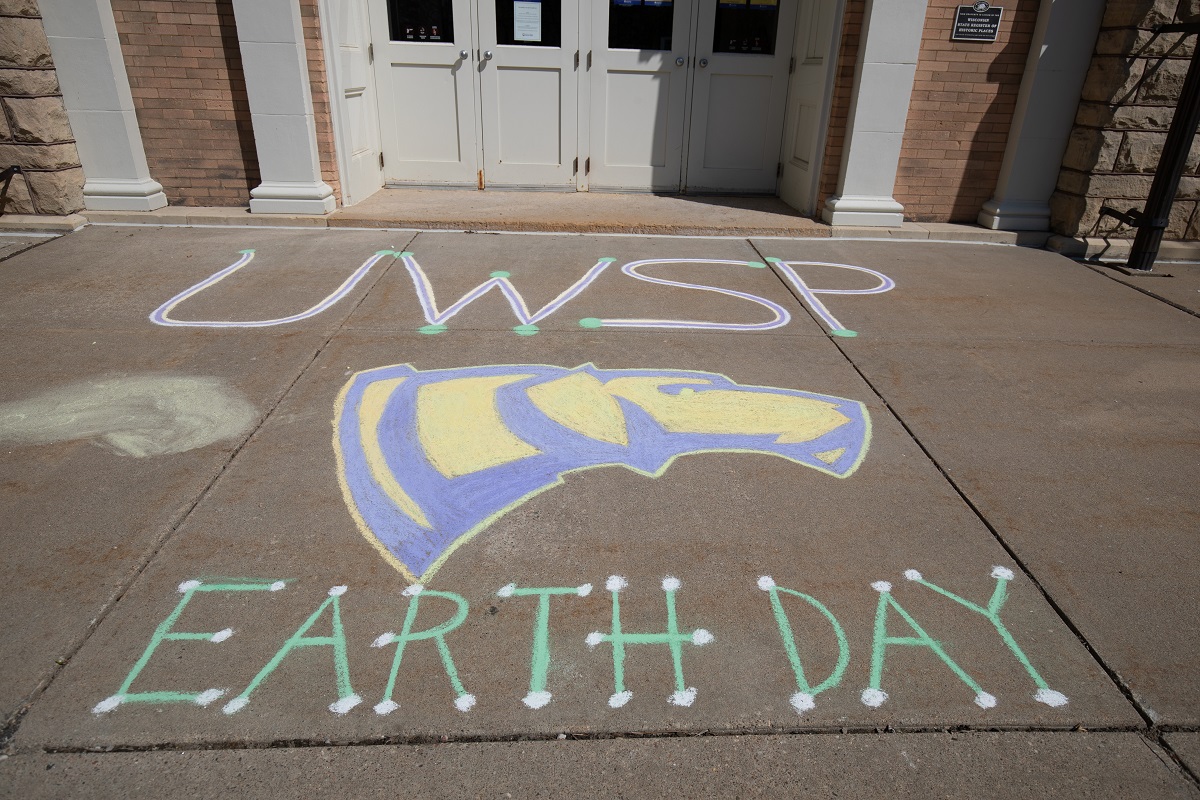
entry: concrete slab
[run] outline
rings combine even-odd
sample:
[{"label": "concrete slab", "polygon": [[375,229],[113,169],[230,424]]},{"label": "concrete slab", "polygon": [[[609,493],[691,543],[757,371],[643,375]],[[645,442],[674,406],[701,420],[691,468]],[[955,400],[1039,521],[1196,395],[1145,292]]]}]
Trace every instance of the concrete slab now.
[{"label": "concrete slab", "polygon": [[1167,265],[1161,265],[1155,270],[1156,276],[1126,275],[1114,269],[1102,267],[1095,267],[1101,274],[1196,314],[1200,316],[1200,264],[1175,263]]},{"label": "concrete slab", "polygon": [[35,235],[7,234],[0,233],[0,261],[36,246],[46,242],[54,236],[49,234]]},{"label": "concrete slab", "polygon": [[21,755],[0,763],[0,793],[7,797],[111,797],[116,786],[124,796],[286,797],[324,794],[365,798],[393,798],[399,786],[420,797],[642,797],[753,797],[926,798],[932,796],[984,798],[1195,798],[1198,792],[1137,734],[933,733],[928,734],[708,737],[354,747],[283,748],[248,750]]},{"label": "concrete slab", "polygon": [[88,221],[93,224],[116,225],[237,226],[307,228],[327,228],[327,217],[323,215],[271,214],[251,214],[249,207],[203,207],[169,206],[153,211],[89,211],[85,212]]},{"label": "concrete slab", "polygon": [[[403,248],[413,235],[387,232],[133,228],[127,227],[91,227],[4,262],[5,292],[0,299],[0,327],[7,330],[155,328],[148,318],[156,309],[193,288],[194,294],[169,309],[168,318],[180,322],[229,323],[287,318],[329,305],[329,310],[287,324],[282,328],[333,332],[370,285],[395,262],[390,250]],[[200,285],[227,270],[229,276],[200,289]],[[349,290],[344,300],[330,300],[339,287]],[[388,255],[375,259],[377,251],[390,251]],[[175,330],[199,330],[203,327],[182,327]],[[357,274],[359,283],[346,285]]]},{"label": "concrete slab", "polygon": [[[447,233],[421,233],[407,246],[412,255],[390,270],[346,324],[353,329],[436,332],[463,329],[504,331],[506,336],[531,335],[542,329],[583,333],[589,330],[689,330],[712,333],[766,332],[818,336],[823,333],[746,240],[581,236],[556,236]],[[460,299],[471,301],[460,309]]]},{"label": "concrete slab", "polygon": [[1163,738],[1170,747],[1194,775],[1200,775],[1200,732],[1179,732],[1165,734]]},{"label": "concrete slab", "polygon": [[[624,332],[497,338],[487,332],[452,331],[437,337],[360,332],[339,334],[23,722],[16,741],[20,747],[76,748],[290,741],[360,741],[388,737],[483,737],[671,731],[784,731],[804,728],[1136,726],[1140,720],[1081,645],[825,338],[788,336],[726,337]],[[864,402],[873,420],[869,449],[858,471],[843,479],[771,454],[770,436],[747,453],[696,452],[681,457],[656,479],[617,467],[566,472],[584,452],[543,443],[548,462],[544,491],[514,505],[506,494],[527,468],[494,474],[450,512],[451,484],[431,495],[413,483],[431,463],[471,480],[471,466],[452,467],[435,452],[401,457],[390,432],[379,444],[400,460],[372,479],[399,498],[407,495],[431,521],[431,543],[458,520],[490,513],[475,536],[448,551],[440,569],[426,569],[416,601],[405,595],[417,556],[387,549],[382,523],[360,529],[350,512],[371,516],[376,501],[352,488],[342,495],[330,424],[341,388],[358,371],[404,362],[424,371],[490,364],[551,364],[569,368],[590,362],[604,370],[654,367],[722,373],[741,385],[812,391]],[[181,601],[192,590],[174,630],[200,632],[214,641],[166,641],[133,673],[156,629]],[[410,634],[445,623],[445,658],[428,638],[408,643],[393,691],[386,690],[397,642],[412,608]],[[1024,657],[1007,647],[992,620],[938,590],[985,604],[998,586],[1008,594],[1001,614]],[[539,600],[519,589],[562,587],[548,603],[548,662],[533,654]],[[169,691],[195,694],[221,690],[181,702],[107,700],[122,694]],[[302,648],[262,671],[306,620],[314,620]],[[345,641],[345,667],[339,684],[333,619],[335,598]],[[435,449],[436,440],[398,428],[395,435]],[[513,443],[484,437],[483,460]],[[916,642],[905,613],[932,637]],[[667,602],[674,603],[677,634],[669,634]],[[214,586],[248,582],[257,588],[235,592]],[[618,681],[614,641],[626,648]],[[615,641],[613,631],[655,635]],[[678,641],[678,676],[668,641]],[[630,435],[651,435],[644,421]]]},{"label": "concrete slab", "polygon": [[85,217],[79,214],[73,214],[60,216],[50,215],[31,215],[5,214],[0,217],[0,230],[11,232],[41,232],[66,233],[77,230],[85,226],[88,221]]},{"label": "concrete slab", "polygon": [[328,217],[329,227],[374,227],[461,230],[634,233],[662,235],[762,235],[829,236],[829,227],[803,216],[776,197],[717,197],[682,195],[614,194],[581,192],[479,191],[389,188],[380,191],[361,203],[337,211]]}]

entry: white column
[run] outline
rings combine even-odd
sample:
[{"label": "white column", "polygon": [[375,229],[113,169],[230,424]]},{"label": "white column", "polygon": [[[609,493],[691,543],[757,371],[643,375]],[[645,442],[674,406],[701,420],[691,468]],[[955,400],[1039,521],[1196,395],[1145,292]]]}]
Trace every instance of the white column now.
[{"label": "white column", "polygon": [[250,210],[254,213],[326,214],[334,210],[336,203],[332,189],[322,180],[299,4],[297,0],[234,0],[233,6],[262,183],[251,191]]},{"label": "white column", "polygon": [[151,211],[168,205],[161,185],[150,178],[110,0],[40,0],[39,5],[85,177],[83,192],[85,208],[94,210]]},{"label": "white column", "polygon": [[1003,230],[1048,230],[1050,223],[1049,199],[1055,188],[1105,8],[1105,0],[1042,0],[1017,101],[995,194],[983,207],[978,216],[978,223],[987,228]]},{"label": "white column", "polygon": [[893,194],[924,25],[927,0],[868,0],[864,16],[864,29],[860,46],[837,192],[827,200],[822,215],[824,220],[835,225],[898,227],[903,223],[903,206],[893,198]]}]

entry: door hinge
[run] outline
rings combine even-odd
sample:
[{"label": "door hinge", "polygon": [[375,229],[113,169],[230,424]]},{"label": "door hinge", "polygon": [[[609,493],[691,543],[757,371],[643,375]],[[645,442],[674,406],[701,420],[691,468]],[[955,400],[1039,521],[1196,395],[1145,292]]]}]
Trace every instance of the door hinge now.
[{"label": "door hinge", "polygon": [[372,65],[374,60],[373,47],[373,43],[369,43],[367,49],[368,63]]},{"label": "door hinge", "polygon": [[589,50],[587,55],[586,66],[589,71],[592,67],[592,51]]},{"label": "door hinge", "polygon": [[793,55],[790,59],[788,73],[793,74],[795,70],[796,64],[796,59]]},{"label": "door hinge", "polygon": [[385,161],[383,152],[379,152],[379,164],[380,170],[384,168]]},{"label": "door hinge", "polygon": [[576,157],[573,162],[573,174],[577,174],[579,167],[579,159]]},{"label": "door hinge", "polygon": [[574,67],[577,71],[580,66],[580,51],[576,50],[574,56]]},{"label": "door hinge", "polygon": [[590,157],[585,159],[584,166],[584,175],[590,174]]},{"label": "door hinge", "polygon": [[781,177],[783,173],[783,166],[782,162],[777,162],[777,171],[776,173],[777,177]]}]

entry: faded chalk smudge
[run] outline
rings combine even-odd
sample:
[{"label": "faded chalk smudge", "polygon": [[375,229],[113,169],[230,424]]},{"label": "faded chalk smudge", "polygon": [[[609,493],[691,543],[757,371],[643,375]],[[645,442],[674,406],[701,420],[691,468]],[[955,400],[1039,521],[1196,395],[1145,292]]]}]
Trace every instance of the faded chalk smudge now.
[{"label": "faded chalk smudge", "polygon": [[154,375],[138,376],[81,382],[60,387],[24,400],[0,404],[0,443],[41,444],[90,439],[118,454],[138,458],[184,452],[243,435],[251,429],[258,414],[244,396],[219,378]]}]

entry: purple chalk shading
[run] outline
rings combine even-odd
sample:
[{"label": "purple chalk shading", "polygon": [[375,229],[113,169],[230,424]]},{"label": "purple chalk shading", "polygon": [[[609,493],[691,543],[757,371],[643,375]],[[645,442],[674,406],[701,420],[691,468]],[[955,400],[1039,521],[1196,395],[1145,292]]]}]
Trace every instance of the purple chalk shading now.
[{"label": "purple chalk shading", "polygon": [[[720,374],[669,370],[601,370],[589,364],[572,369],[544,365],[490,366],[420,372],[405,364],[360,373],[351,380],[335,430],[346,470],[344,476],[354,505],[376,540],[418,577],[461,537],[477,531],[486,521],[559,480],[565,472],[600,466],[624,466],[652,474],[681,454],[710,451],[751,451],[778,455],[840,477],[854,471],[868,445],[869,425],[865,409],[860,402],[795,390],[737,385]],[[587,373],[605,382],[615,378],[644,376],[683,382],[661,389],[673,395],[686,388],[698,393],[719,389],[802,397],[833,403],[850,421],[813,441],[791,444],[776,443],[777,435],[669,433],[637,404],[618,398],[627,423],[629,445],[597,441],[558,424],[538,410],[527,395],[531,387],[575,372]],[[446,478],[430,464],[418,441],[415,412],[417,391],[421,386],[453,379],[522,374],[533,376],[504,386],[494,394],[499,414],[512,433],[541,453],[455,478]],[[432,528],[421,526],[393,504],[371,475],[361,442],[363,436],[376,438],[395,480],[423,511]],[[358,411],[365,389],[376,381],[405,378],[388,399],[377,431],[363,431]],[[845,453],[831,465],[817,458],[815,454],[845,448]]]}]

